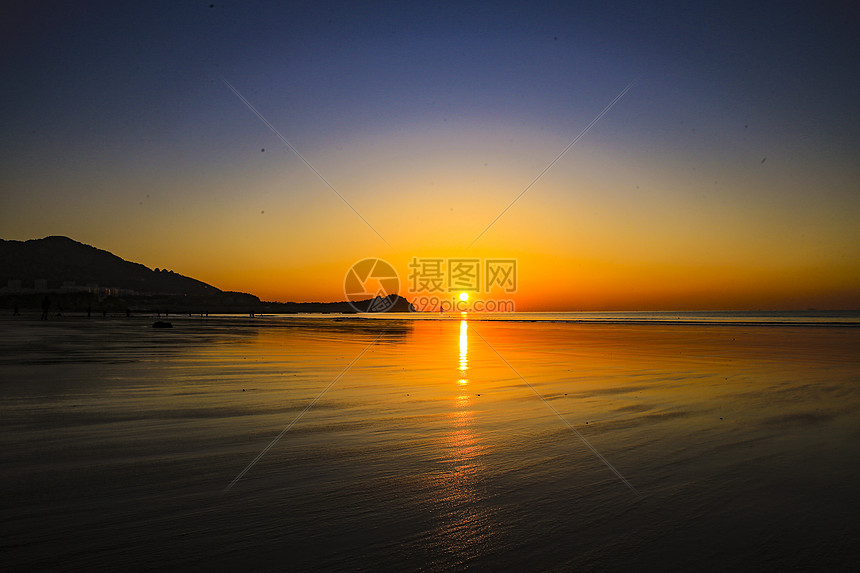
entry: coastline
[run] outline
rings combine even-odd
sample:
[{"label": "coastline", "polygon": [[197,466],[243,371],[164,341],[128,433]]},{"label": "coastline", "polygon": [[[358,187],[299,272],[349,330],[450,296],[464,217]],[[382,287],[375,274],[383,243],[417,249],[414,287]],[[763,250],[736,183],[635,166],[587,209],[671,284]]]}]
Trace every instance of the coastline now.
[{"label": "coastline", "polygon": [[[154,569],[167,566],[276,567],[287,559],[297,568],[352,569],[374,562],[384,569],[435,568],[614,569],[638,566],[721,570],[765,564],[778,569],[810,561],[834,568],[857,557],[852,532],[859,512],[853,492],[860,467],[857,451],[860,361],[856,353],[860,330],[849,328],[493,321],[370,319],[359,315],[171,317],[173,330],[151,329],[152,316],[3,320],[2,448],[7,462],[0,483],[10,500],[1,515],[13,531],[3,544],[9,567]],[[591,443],[643,496],[638,499],[578,438],[559,416]],[[227,494],[223,489],[304,411],[304,415]]]}]

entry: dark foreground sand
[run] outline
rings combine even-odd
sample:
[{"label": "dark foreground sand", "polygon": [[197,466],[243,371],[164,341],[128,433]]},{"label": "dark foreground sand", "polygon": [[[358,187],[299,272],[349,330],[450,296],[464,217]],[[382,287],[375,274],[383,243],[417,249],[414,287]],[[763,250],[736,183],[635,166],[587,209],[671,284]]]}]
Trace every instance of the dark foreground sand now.
[{"label": "dark foreground sand", "polygon": [[[173,568],[312,569],[446,569],[468,566],[497,570],[665,569],[857,569],[860,522],[860,328],[489,323],[182,318],[169,330],[150,329],[152,319],[62,319],[47,322],[2,319],[0,328],[4,349],[0,359],[0,490],[3,494],[0,557],[5,569]],[[362,357],[231,489],[223,490],[362,351]],[[636,490],[629,488],[552,410],[568,421]]]}]

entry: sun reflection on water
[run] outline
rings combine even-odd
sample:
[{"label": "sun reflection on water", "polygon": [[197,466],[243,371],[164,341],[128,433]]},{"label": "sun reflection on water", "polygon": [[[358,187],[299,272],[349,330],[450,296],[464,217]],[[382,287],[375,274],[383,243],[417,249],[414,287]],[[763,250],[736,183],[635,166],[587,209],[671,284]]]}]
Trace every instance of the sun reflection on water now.
[{"label": "sun reflection on water", "polygon": [[460,326],[459,349],[460,347],[459,372],[459,378],[458,382],[460,385],[464,385],[468,384],[467,372],[468,368],[468,347],[467,324],[467,320],[462,320]]},{"label": "sun reflection on water", "polygon": [[443,453],[442,458],[445,468],[440,480],[437,502],[444,508],[445,518],[435,535],[442,551],[450,556],[458,556],[458,560],[476,556],[492,533],[490,511],[484,506],[485,496],[481,486],[485,469],[483,459],[486,447],[475,427],[476,417],[475,400],[478,395],[466,391],[469,384],[468,369],[468,325],[466,319],[460,322],[459,349],[459,362],[457,385],[458,392],[454,399],[452,410],[448,413],[449,429],[443,439]]}]

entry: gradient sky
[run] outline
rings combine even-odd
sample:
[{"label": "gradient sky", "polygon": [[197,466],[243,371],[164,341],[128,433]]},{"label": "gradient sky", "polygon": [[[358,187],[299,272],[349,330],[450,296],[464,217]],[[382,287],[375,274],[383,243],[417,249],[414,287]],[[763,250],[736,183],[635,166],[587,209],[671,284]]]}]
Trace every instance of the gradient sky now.
[{"label": "gradient sky", "polygon": [[[3,80],[0,140],[0,238],[22,240],[62,234],[148,266],[172,269],[227,290],[251,292],[266,300],[343,300],[343,278],[350,264],[365,257],[383,257],[405,277],[411,257],[516,257],[519,263],[518,310],[860,308],[860,61],[857,42],[858,10],[835,3],[662,3],[618,2],[428,3],[419,8],[401,3],[217,3],[11,3],[1,23]],[[388,242],[390,248],[244,105],[223,81],[234,85]],[[628,93],[470,248],[470,242],[634,79]]]}]

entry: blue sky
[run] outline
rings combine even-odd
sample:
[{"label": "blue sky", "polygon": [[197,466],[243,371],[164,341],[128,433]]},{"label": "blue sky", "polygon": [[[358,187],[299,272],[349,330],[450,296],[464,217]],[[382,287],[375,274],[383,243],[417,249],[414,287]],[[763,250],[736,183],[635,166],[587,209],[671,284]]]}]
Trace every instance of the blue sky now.
[{"label": "blue sky", "polygon": [[[852,222],[858,214],[858,50],[853,35],[859,21],[857,8],[813,3],[435,3],[324,3],[151,2],[142,4],[84,3],[15,3],[3,24],[3,93],[0,171],[2,238],[24,239],[62,233],[153,266],[171,267],[226,288],[289,296],[260,285],[262,270],[242,267],[248,256],[220,244],[226,228],[245,249],[268,251],[282,278],[308,265],[301,242],[312,243],[315,261],[343,251],[340,230],[347,227],[362,251],[385,247],[326,189],[223,84],[226,78],[362,212],[396,243],[396,256],[433,247],[433,228],[446,237],[461,228],[465,244],[503,208],[632,80],[635,86],[487,237],[487,248],[505,249],[518,244],[537,257],[588,251],[587,238],[564,235],[562,218],[588,206],[613,235],[593,239],[604,246],[625,233],[625,216],[639,229],[662,219],[690,218],[700,228],[720,228],[727,214],[756,257],[729,241],[695,237],[710,258],[729,248],[743,268],[774,257],[807,268],[820,260],[853,293],[859,254]],[[420,236],[396,225],[397,214],[426,201],[427,218],[413,222]],[[594,249],[590,259],[620,265],[629,256],[621,247]],[[663,252],[690,239],[680,226],[652,245]],[[218,244],[222,258],[198,256],[207,244]],[[282,241],[294,246],[271,252],[269,245]],[[810,235],[791,237],[799,227],[808,228]],[[808,252],[806,262],[794,261],[797,251]],[[690,260],[679,252],[671,264]],[[439,239],[440,249],[456,248]]]}]

